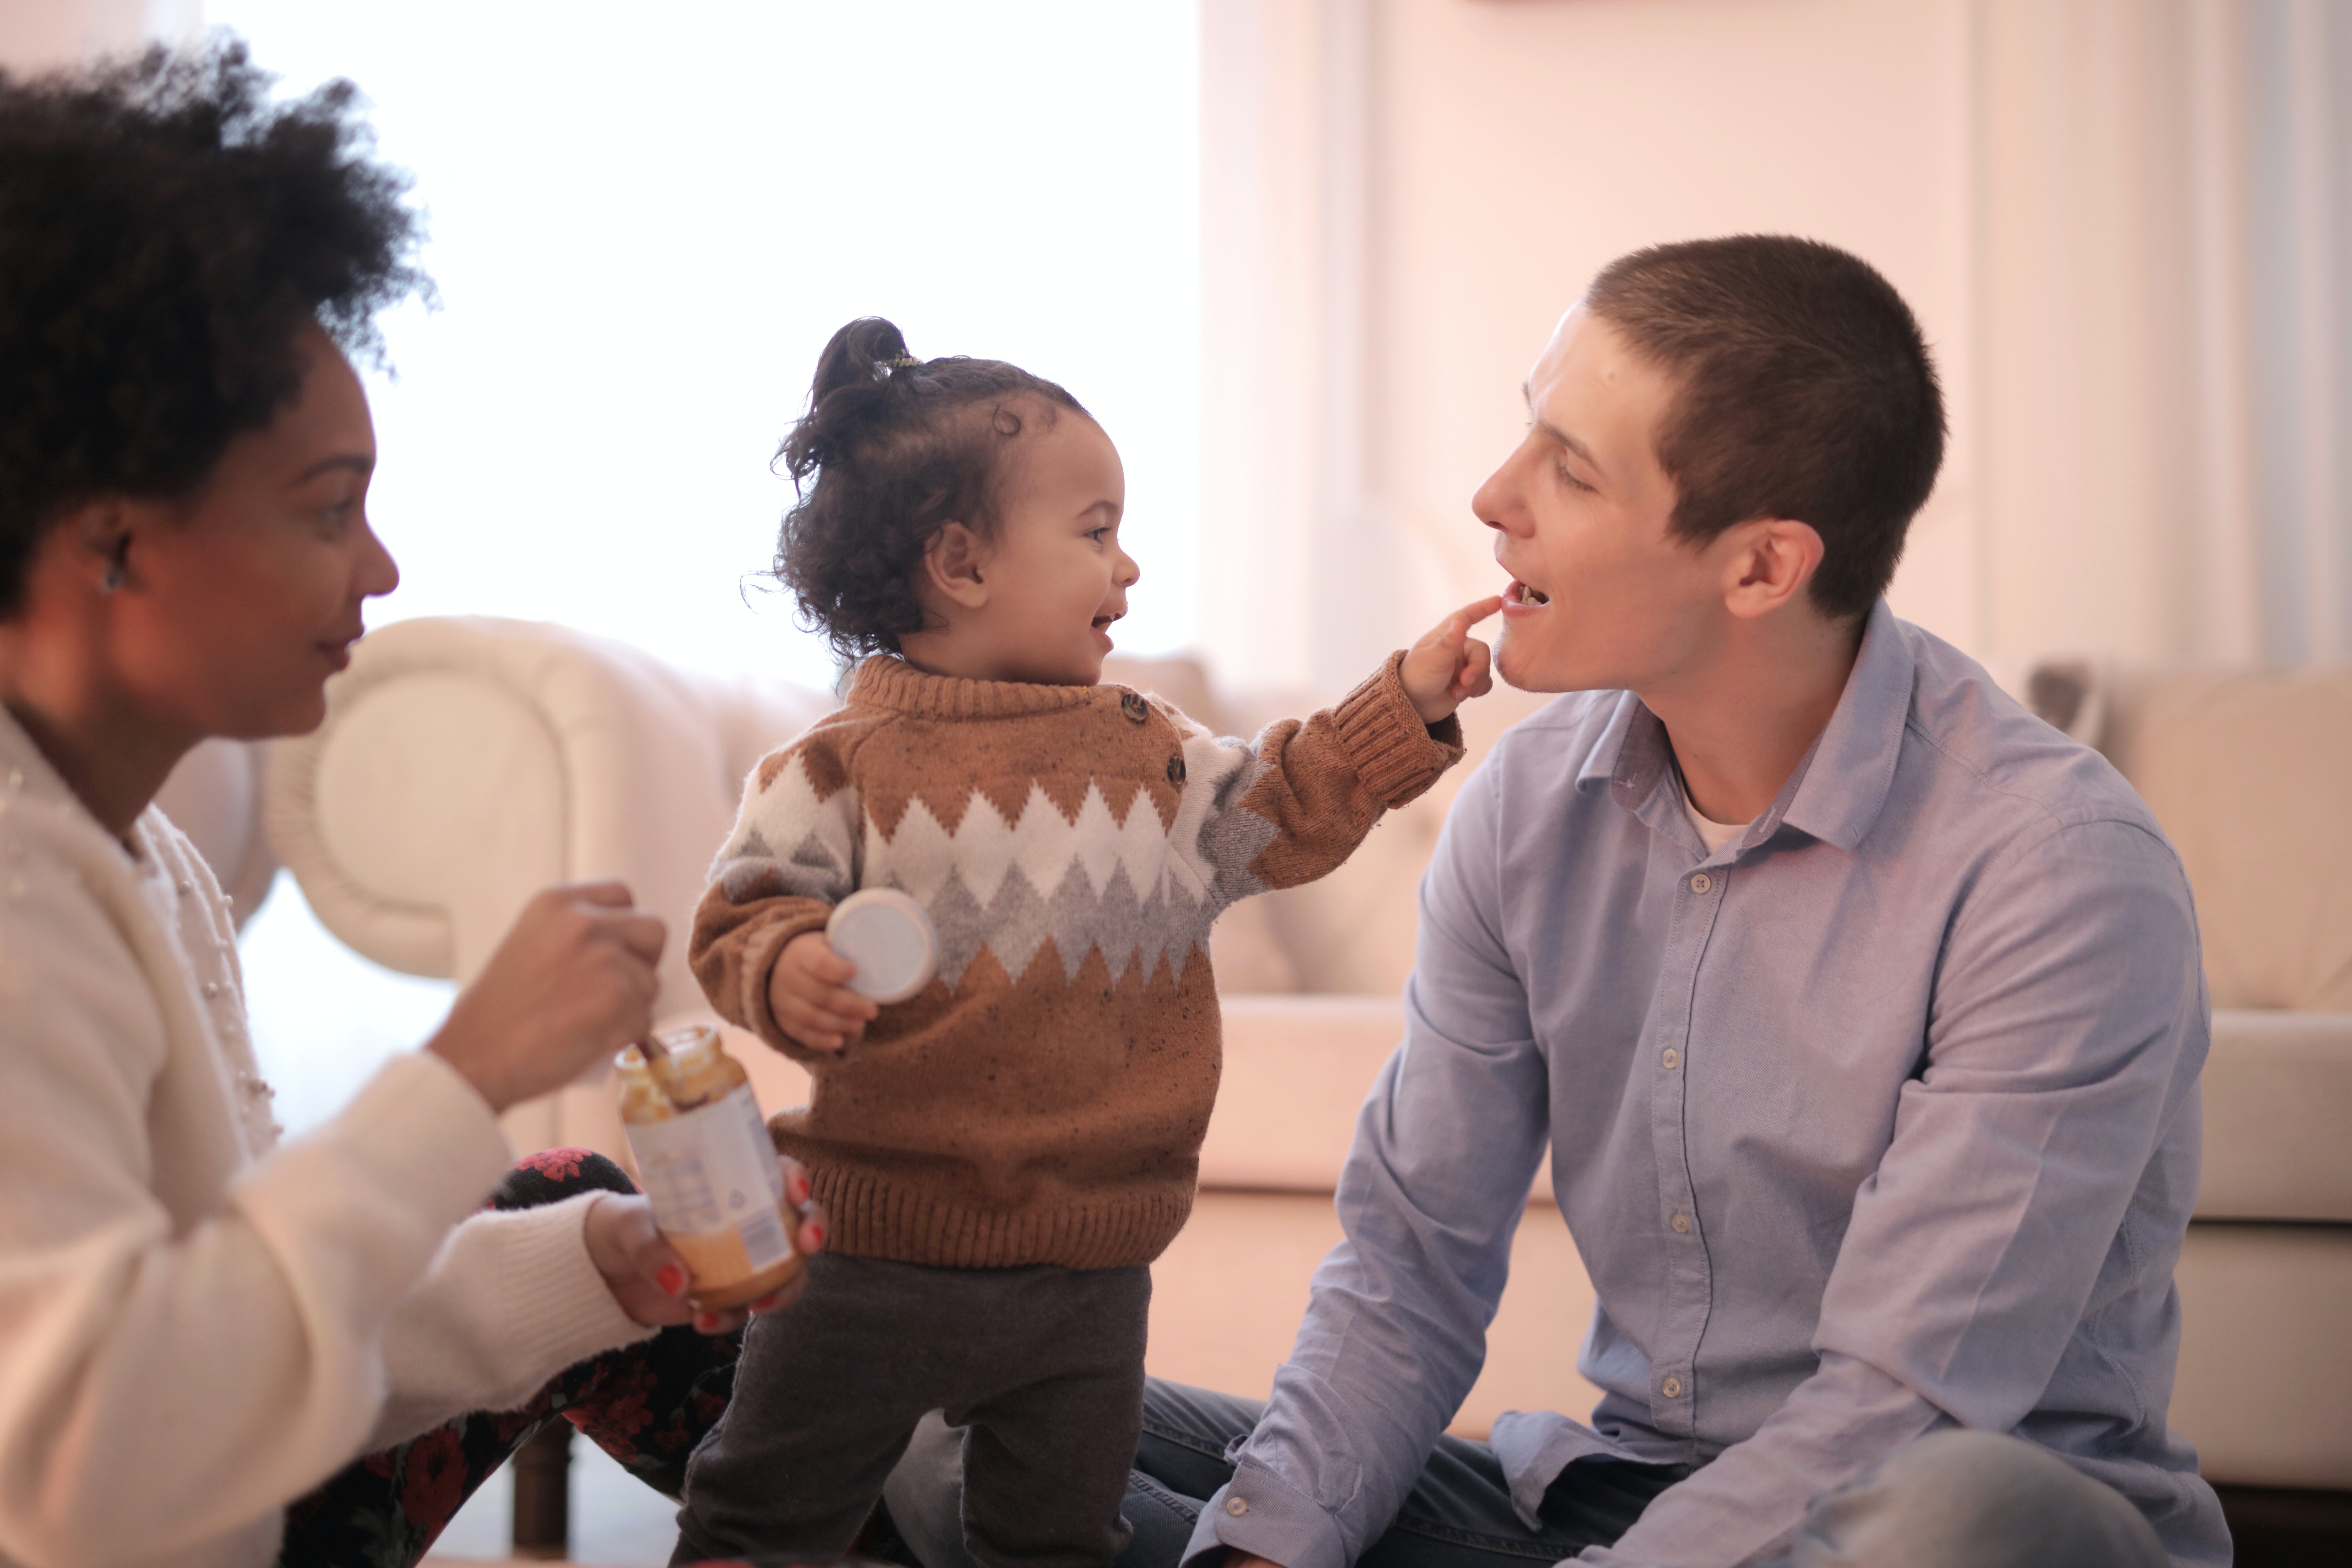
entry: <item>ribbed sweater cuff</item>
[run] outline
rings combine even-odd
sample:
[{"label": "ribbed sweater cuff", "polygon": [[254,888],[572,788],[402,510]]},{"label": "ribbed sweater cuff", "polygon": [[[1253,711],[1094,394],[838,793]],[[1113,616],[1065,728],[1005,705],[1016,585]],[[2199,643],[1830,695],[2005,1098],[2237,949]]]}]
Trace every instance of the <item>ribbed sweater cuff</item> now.
[{"label": "ribbed sweater cuff", "polygon": [[495,1288],[509,1306],[504,1315],[513,1364],[532,1369],[527,1375],[535,1384],[585,1358],[650,1336],[657,1331],[636,1323],[623,1310],[587,1252],[584,1230],[588,1210],[600,1194],[586,1192],[551,1205],[511,1211],[483,1213],[467,1223],[495,1232],[499,1262]]},{"label": "ribbed sweater cuff", "polygon": [[1434,727],[1424,724],[1402,685],[1401,670],[1404,651],[1393,653],[1378,671],[1346,697],[1334,710],[1337,731],[1368,791],[1393,809],[1417,797],[1464,754],[1458,717],[1450,715]]}]

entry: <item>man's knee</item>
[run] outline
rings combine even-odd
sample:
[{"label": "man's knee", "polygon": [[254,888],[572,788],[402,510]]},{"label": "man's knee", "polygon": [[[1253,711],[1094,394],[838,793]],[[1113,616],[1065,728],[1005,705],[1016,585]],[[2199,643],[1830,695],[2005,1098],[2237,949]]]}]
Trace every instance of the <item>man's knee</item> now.
[{"label": "man's knee", "polygon": [[2010,1436],[1955,1430],[1935,1433],[1899,1450],[1853,1483],[1816,1501],[1797,1536],[1789,1568],[2164,1568],[2168,1561],[2151,1529],[2124,1496],[2037,1446]]}]

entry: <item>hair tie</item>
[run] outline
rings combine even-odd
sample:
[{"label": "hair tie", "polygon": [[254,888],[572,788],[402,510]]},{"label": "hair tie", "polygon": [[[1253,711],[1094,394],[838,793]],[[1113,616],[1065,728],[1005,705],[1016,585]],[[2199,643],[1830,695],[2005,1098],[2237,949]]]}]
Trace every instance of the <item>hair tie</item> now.
[{"label": "hair tie", "polygon": [[893,369],[919,367],[924,362],[912,356],[900,356],[878,362],[885,368]]}]

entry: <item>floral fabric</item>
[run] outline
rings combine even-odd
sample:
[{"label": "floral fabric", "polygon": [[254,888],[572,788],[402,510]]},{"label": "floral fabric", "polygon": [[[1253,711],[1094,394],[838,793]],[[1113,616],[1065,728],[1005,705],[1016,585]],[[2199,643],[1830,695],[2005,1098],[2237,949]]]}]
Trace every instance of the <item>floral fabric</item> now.
[{"label": "floral fabric", "polygon": [[[280,1568],[409,1568],[420,1559],[469,1495],[550,1419],[565,1418],[647,1485],[674,1500],[680,1494],[688,1456],[725,1410],[733,1383],[740,1335],[710,1336],[673,1326],[649,1341],[583,1362],[564,1371],[520,1410],[471,1413],[349,1467],[289,1509]],[[507,1210],[542,1205],[591,1190],[635,1193],[628,1177],[607,1158],[584,1151],[561,1148],[520,1162],[503,1181],[487,1206]]]}]

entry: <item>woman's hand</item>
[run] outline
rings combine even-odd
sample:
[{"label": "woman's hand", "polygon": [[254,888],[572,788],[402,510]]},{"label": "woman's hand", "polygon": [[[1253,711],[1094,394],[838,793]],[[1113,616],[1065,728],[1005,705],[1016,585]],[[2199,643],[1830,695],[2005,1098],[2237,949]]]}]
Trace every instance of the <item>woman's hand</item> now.
[{"label": "woman's hand", "polygon": [[1399,672],[1403,685],[1423,723],[1433,726],[1453,713],[1461,701],[1492,690],[1491,653],[1486,644],[1468,637],[1470,627],[1499,612],[1503,600],[1492,595],[1456,611],[1407,651]]},{"label": "woman's hand", "polygon": [[878,1016],[879,1005],[846,987],[857,971],[855,963],[835,952],[822,931],[811,931],[787,942],[770,971],[767,997],[772,1016],[788,1036],[813,1050],[840,1050],[859,1038],[866,1023]]},{"label": "woman's hand", "polygon": [[547,889],[527,904],[483,971],[459,996],[443,1027],[426,1047],[447,1061],[498,1111],[564,1085],[648,1032],[665,929],[660,918],[634,907],[628,888],[615,880]]},{"label": "woman's hand", "polygon": [[[793,1303],[805,1288],[805,1271],[773,1294],[740,1310],[700,1311],[686,1298],[690,1278],[685,1262],[658,1235],[646,1198],[604,1192],[590,1206],[583,1231],[590,1257],[623,1310],[635,1321],[652,1328],[691,1322],[698,1331],[717,1334],[742,1326],[750,1314],[772,1310]],[[811,1198],[809,1179],[800,1165],[787,1156],[779,1156],[787,1200],[798,1213],[793,1246],[804,1259],[821,1251],[826,1233],[824,1209]]]}]

